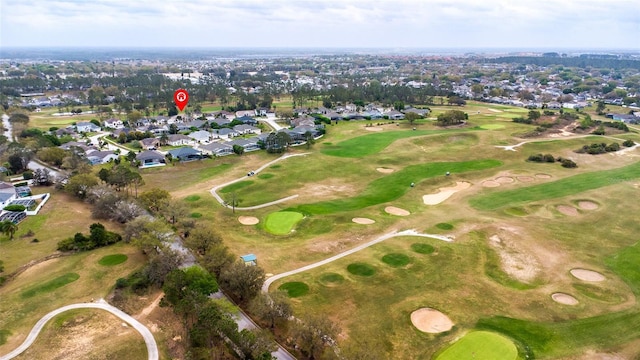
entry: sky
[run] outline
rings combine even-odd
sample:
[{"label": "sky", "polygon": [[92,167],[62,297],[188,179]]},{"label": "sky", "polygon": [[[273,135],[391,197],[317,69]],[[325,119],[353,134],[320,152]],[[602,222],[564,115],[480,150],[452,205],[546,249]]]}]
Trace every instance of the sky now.
[{"label": "sky", "polygon": [[5,47],[215,47],[338,48],[471,48],[566,49],[623,49],[640,50],[640,0],[351,0],[187,0],[0,0],[0,48]]}]

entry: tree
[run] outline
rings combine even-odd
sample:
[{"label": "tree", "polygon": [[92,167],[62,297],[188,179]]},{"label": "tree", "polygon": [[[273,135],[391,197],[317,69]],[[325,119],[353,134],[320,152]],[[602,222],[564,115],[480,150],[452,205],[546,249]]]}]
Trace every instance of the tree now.
[{"label": "tree", "polygon": [[460,97],[458,96],[450,96],[448,99],[448,104],[451,105],[463,106],[466,105],[466,101]]},{"label": "tree", "polygon": [[532,121],[536,121],[537,120],[541,117],[541,113],[539,111],[535,110],[530,110],[528,113],[528,119]]},{"label": "tree", "polygon": [[476,84],[472,85],[471,89],[473,93],[475,98],[477,98],[481,97],[484,92],[484,86],[481,84]]},{"label": "tree", "polygon": [[28,115],[23,113],[14,113],[9,117],[8,121],[13,124],[18,123],[27,124],[29,121],[30,120]]},{"label": "tree", "polygon": [[211,225],[204,225],[196,228],[192,231],[190,231],[188,236],[185,240],[185,245],[196,252],[198,255],[204,256],[213,246],[222,244],[222,238],[215,230]]},{"label": "tree", "polygon": [[286,292],[282,291],[278,291],[268,294],[260,294],[253,299],[250,304],[251,313],[254,313],[268,323],[270,328],[275,328],[275,324],[278,319],[287,320],[293,313],[289,298]]},{"label": "tree", "polygon": [[459,110],[450,110],[445,112],[438,115],[437,118],[436,124],[440,126],[444,126],[455,125],[462,123],[468,116],[467,114]]},{"label": "tree", "polygon": [[68,155],[66,151],[60,148],[56,147],[49,147],[40,149],[37,153],[38,158],[43,161],[47,163],[58,167],[62,165],[64,158]]},{"label": "tree", "polygon": [[41,186],[47,186],[52,184],[53,182],[52,178],[48,169],[44,168],[40,169],[41,168],[34,170],[34,183]]},{"label": "tree", "polygon": [[220,278],[221,272],[225,269],[233,264],[236,260],[236,256],[230,252],[228,248],[223,244],[211,244],[202,258],[201,262],[205,268],[216,276],[216,278]]},{"label": "tree", "polygon": [[313,133],[310,131],[306,131],[304,134],[305,141],[306,143],[307,149],[310,149],[311,145],[315,144],[315,138],[313,137]]},{"label": "tree", "polygon": [[95,175],[88,173],[81,173],[73,176],[69,178],[64,190],[73,195],[83,199],[88,196],[89,189],[94,186],[98,185],[98,179]]},{"label": "tree", "polygon": [[220,284],[241,302],[249,301],[258,294],[265,280],[265,274],[262,268],[258,266],[247,266],[241,262],[237,261],[221,271],[220,278]]},{"label": "tree", "polygon": [[418,114],[414,112],[408,112],[405,114],[405,118],[409,123],[409,124],[413,126],[413,125],[416,120],[421,118],[422,117]]},{"label": "tree", "polygon": [[167,206],[171,198],[171,196],[169,192],[165,190],[157,188],[153,188],[149,190],[142,193],[138,198],[141,203],[151,212],[156,213]]},{"label": "tree", "polygon": [[334,339],[340,330],[325,316],[319,314],[303,318],[298,322],[294,323],[291,331],[292,335],[300,349],[305,355],[311,359],[316,359],[322,356],[330,339]]},{"label": "tree", "polygon": [[596,113],[599,115],[603,115],[606,107],[605,103],[602,101],[598,101],[597,104]]},{"label": "tree", "polygon": [[6,235],[9,236],[9,240],[13,240],[14,235],[15,233],[18,229],[18,225],[13,222],[13,221],[9,220],[5,220],[1,222],[0,223],[0,231]]},{"label": "tree", "polygon": [[234,144],[232,148],[234,153],[240,155],[242,155],[244,152],[244,147],[243,147],[240,145]]}]

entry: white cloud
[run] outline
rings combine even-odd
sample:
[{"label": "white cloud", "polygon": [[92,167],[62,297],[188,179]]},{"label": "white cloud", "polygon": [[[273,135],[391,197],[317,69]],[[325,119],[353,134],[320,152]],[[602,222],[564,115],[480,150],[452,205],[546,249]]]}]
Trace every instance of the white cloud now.
[{"label": "white cloud", "polygon": [[637,48],[640,31],[640,2],[633,0],[455,0],[302,0],[199,0],[179,1],[129,0],[0,0],[0,46],[192,46],[211,47],[222,46],[313,47],[517,47],[597,47]]}]

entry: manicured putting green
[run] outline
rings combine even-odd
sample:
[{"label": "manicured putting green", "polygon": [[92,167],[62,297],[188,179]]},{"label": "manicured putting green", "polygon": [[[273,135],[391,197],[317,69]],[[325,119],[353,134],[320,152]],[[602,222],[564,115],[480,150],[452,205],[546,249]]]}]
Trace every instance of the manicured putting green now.
[{"label": "manicured putting green", "polygon": [[409,256],[399,253],[391,253],[387,254],[382,257],[382,261],[388,265],[394,267],[401,267],[406,265],[409,264],[410,260]]},{"label": "manicured putting green", "polygon": [[98,262],[100,265],[107,266],[112,266],[117,265],[123,263],[128,259],[127,255],[123,254],[110,254],[112,255],[107,255],[101,258]]},{"label": "manicured putting green", "polygon": [[451,230],[455,227],[451,224],[447,223],[438,223],[437,225],[436,223],[436,228],[443,230]]},{"label": "manicured putting green", "polygon": [[344,278],[342,275],[335,273],[324,273],[320,278],[320,283],[326,286],[331,286],[339,284],[343,282],[344,282]]},{"label": "manicured putting green", "polygon": [[415,243],[411,245],[411,248],[414,252],[422,254],[429,254],[434,253],[435,249],[432,245],[423,243]]},{"label": "manicured putting green", "polygon": [[198,201],[201,197],[198,195],[190,195],[185,198],[185,200],[189,202],[193,202]]},{"label": "manicured putting green", "polygon": [[288,296],[293,298],[303,296],[309,292],[309,287],[306,283],[302,282],[287,282],[278,287],[279,290],[287,291]]},{"label": "manicured putting green", "polygon": [[301,213],[292,211],[280,211],[269,214],[266,218],[265,223],[265,227],[268,232],[278,235],[282,235],[290,233],[298,222],[304,217]]},{"label": "manicured putting green", "polygon": [[513,360],[517,359],[518,353],[516,346],[512,341],[505,337],[496,333],[484,331],[475,331],[466,335],[442,352],[436,359],[439,360],[456,360],[465,359],[488,360]]},{"label": "manicured putting green", "polygon": [[221,193],[231,193],[238,190],[251,185],[255,182],[251,180],[246,180],[248,181],[241,181],[228,185],[218,191]]},{"label": "manicured putting green", "polygon": [[354,263],[350,264],[347,266],[347,270],[352,274],[360,276],[370,276],[374,275],[376,271],[374,267],[366,263],[362,263],[358,262],[360,263]]},{"label": "manicured putting green", "polygon": [[269,179],[274,177],[276,175],[269,173],[265,173],[263,174],[259,174],[257,177],[261,179]]},{"label": "manicured putting green", "polygon": [[79,279],[80,275],[76,273],[68,273],[38,285],[27,290],[21,293],[21,298],[30,298],[39,294],[50,292],[55,290]]},{"label": "manicured putting green", "polygon": [[481,129],[490,130],[496,130],[505,128],[505,125],[501,124],[486,124],[480,126]]}]

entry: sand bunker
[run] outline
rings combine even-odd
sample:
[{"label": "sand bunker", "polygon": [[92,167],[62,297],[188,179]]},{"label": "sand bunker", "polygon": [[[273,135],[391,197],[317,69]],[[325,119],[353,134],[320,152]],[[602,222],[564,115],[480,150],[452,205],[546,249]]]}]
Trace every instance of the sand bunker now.
[{"label": "sand bunker", "polygon": [[534,177],[530,176],[518,176],[517,179],[522,182],[530,182],[534,181]]},{"label": "sand bunker", "polygon": [[430,333],[441,333],[450,330],[454,324],[446,315],[434,309],[428,308],[421,308],[411,313],[411,320],[413,325],[420,331]]},{"label": "sand bunker", "polygon": [[259,223],[259,219],[255,217],[251,216],[240,216],[238,219],[239,222],[244,225],[255,225]]},{"label": "sand bunker", "polygon": [[443,187],[439,189],[439,193],[435,194],[423,195],[423,201],[425,205],[435,205],[440,203],[444,201],[457,192],[468,188],[472,185],[467,182],[456,182],[456,186],[450,187]]},{"label": "sand bunker", "polygon": [[391,206],[387,206],[384,210],[389,214],[399,216],[406,216],[410,215],[410,212],[406,210],[399,208]]},{"label": "sand bunker", "polygon": [[501,185],[499,182],[491,180],[487,180],[487,181],[482,182],[482,186],[491,188],[495,187],[499,187]]},{"label": "sand bunker", "polygon": [[489,111],[497,113],[501,113],[504,111],[500,110],[491,108],[488,108]]},{"label": "sand bunker", "polygon": [[383,128],[381,127],[365,127],[365,128],[367,131],[371,131],[376,132],[383,131]]},{"label": "sand bunker", "polygon": [[581,209],[588,210],[594,210],[598,208],[599,207],[598,204],[595,203],[590,201],[580,201],[579,200],[578,205]]},{"label": "sand bunker", "polygon": [[575,277],[580,280],[591,282],[600,282],[606,280],[606,277],[598,272],[590,270],[577,268],[575,269],[570,270],[570,273]]},{"label": "sand bunker", "polygon": [[563,293],[553,293],[551,297],[555,302],[566,305],[570,305],[573,306],[579,304],[578,300],[574,297],[570,295]]},{"label": "sand bunker", "polygon": [[365,225],[372,224],[376,223],[374,222],[376,221],[368,218],[364,218],[356,217],[358,218],[353,218],[352,221],[353,222],[357,224],[363,224]]},{"label": "sand bunker", "polygon": [[541,174],[536,174],[535,177],[541,179],[548,179],[552,178],[552,176],[548,174],[544,174],[540,173]]},{"label": "sand bunker", "polygon": [[578,216],[579,214],[578,210],[575,208],[571,206],[563,205],[559,205],[555,207],[557,208],[556,209],[563,214],[569,216]]},{"label": "sand bunker", "polygon": [[394,169],[380,167],[375,169],[378,170],[376,171],[383,173],[391,173],[395,171]]},{"label": "sand bunker", "polygon": [[496,182],[503,184],[512,183],[515,181],[512,177],[506,176],[500,176],[495,179]]}]

